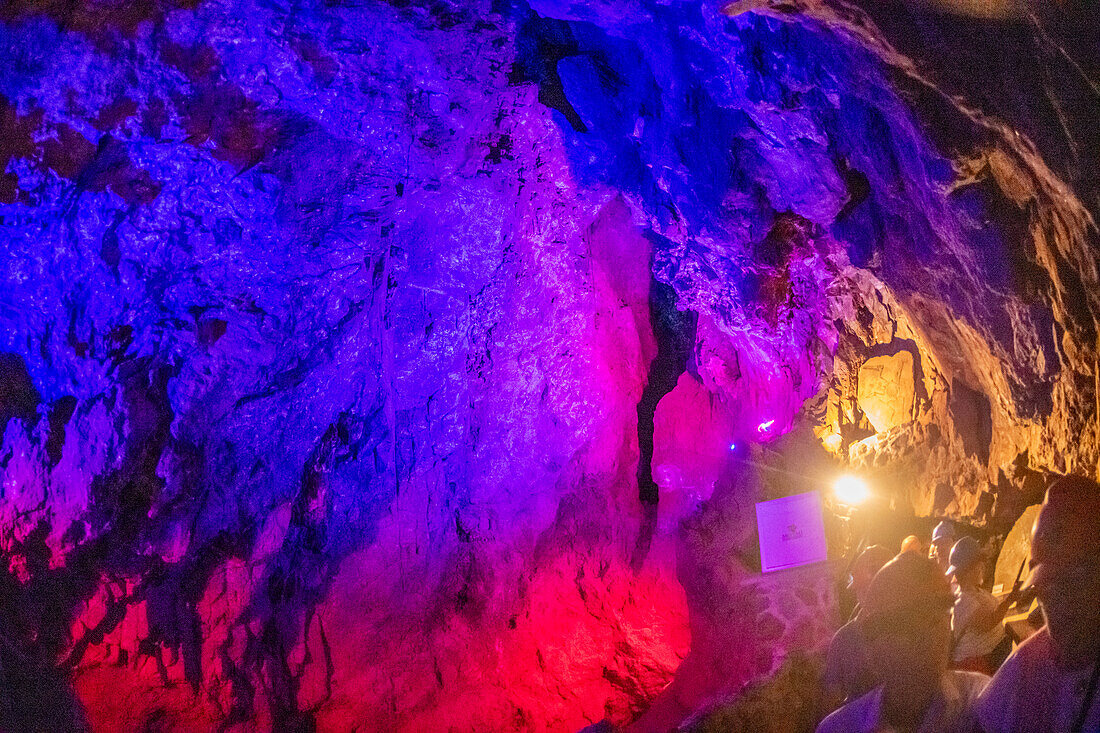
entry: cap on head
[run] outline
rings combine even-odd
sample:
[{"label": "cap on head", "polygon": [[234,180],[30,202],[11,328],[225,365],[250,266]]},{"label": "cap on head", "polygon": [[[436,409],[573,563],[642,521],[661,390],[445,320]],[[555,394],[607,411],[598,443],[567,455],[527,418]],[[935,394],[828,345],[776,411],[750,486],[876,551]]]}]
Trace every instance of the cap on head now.
[{"label": "cap on head", "polygon": [[923,549],[920,539],[915,535],[909,535],[902,541],[900,553],[910,552],[922,553]]},{"label": "cap on head", "polygon": [[1057,576],[1064,569],[1078,566],[1100,554],[1100,485],[1090,479],[1072,475],[1059,478],[1049,487],[1034,526],[1031,545],[1031,571],[1026,584],[1031,586]]},{"label": "cap on head", "polygon": [[955,536],[955,528],[953,524],[945,520],[943,520],[934,528],[931,541],[936,542],[944,540],[954,540]]},{"label": "cap on head", "polygon": [[935,562],[914,553],[901,553],[883,566],[873,579],[867,594],[865,608],[869,615],[885,614],[913,607],[928,606],[951,606],[953,599],[950,587],[940,568]]},{"label": "cap on head", "polygon": [[950,565],[946,572],[947,576],[968,570],[983,558],[980,544],[974,537],[964,536],[955,543],[950,553],[949,561]]}]

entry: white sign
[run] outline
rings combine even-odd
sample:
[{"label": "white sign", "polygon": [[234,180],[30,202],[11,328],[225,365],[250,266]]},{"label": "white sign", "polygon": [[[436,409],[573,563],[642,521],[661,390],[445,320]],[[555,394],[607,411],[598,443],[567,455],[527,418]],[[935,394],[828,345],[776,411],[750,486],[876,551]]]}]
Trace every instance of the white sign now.
[{"label": "white sign", "polygon": [[825,536],[821,496],[815,491],[758,503],[756,509],[762,572],[771,572],[827,560],[827,546]]}]

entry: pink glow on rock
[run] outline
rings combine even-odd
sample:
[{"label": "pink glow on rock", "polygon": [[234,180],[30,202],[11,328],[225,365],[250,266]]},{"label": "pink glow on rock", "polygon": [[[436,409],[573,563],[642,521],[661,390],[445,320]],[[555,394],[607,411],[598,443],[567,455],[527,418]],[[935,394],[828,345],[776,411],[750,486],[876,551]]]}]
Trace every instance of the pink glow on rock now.
[{"label": "pink glow on rock", "polygon": [[[805,401],[815,393],[818,379],[817,370],[822,366],[813,355],[797,350],[788,344],[772,341],[755,333],[743,332],[729,333],[728,327],[720,325],[707,316],[700,315],[698,328],[699,352],[699,372],[703,386],[729,406],[732,442],[738,442],[739,435],[756,442],[768,442],[785,434],[794,423]],[[823,321],[818,327],[829,328]]]},{"label": "pink glow on rock", "polygon": [[737,431],[733,413],[723,399],[712,394],[689,373],[681,375],[675,389],[663,398],[658,405],[655,416],[654,453],[653,457],[654,475],[660,487],[660,519],[672,525],[711,496],[715,483],[724,471],[729,460],[729,436]]},{"label": "pink glow on rock", "polygon": [[630,311],[640,343],[641,364],[648,365],[657,353],[657,346],[650,327],[649,294],[652,275],[649,263],[652,256],[652,248],[632,220],[632,211],[621,197],[616,197],[603,207],[586,235],[593,259],[597,265],[602,277],[606,279],[611,291]]},{"label": "pink glow on rock", "polygon": [[[525,731],[577,730],[592,720],[607,717],[618,723],[628,722],[668,681],[690,646],[684,595],[676,583],[660,573],[646,570],[638,577],[605,547],[594,545],[584,550],[582,564],[566,554],[540,563],[537,574],[512,588],[501,574],[511,574],[510,562],[496,562],[493,577],[480,576],[477,607],[450,618],[439,617],[439,625],[415,632],[415,616],[405,611],[392,621],[409,625],[408,635],[366,638],[356,630],[418,602],[417,587],[362,585],[362,578],[379,578],[377,560],[364,555],[351,558],[337,582],[341,604],[326,604],[317,615],[327,637],[346,640],[332,647],[332,662],[340,672],[333,682],[334,695],[318,722],[322,728],[336,728],[354,721],[382,725],[394,731],[494,729],[505,710],[522,719]],[[379,658],[402,658],[401,668],[385,669],[376,665]],[[634,694],[624,695],[617,682],[630,679],[636,686]],[[303,702],[321,693],[316,685],[302,688]],[[551,688],[567,705],[544,694]],[[474,633],[477,628],[493,629],[487,636]],[[317,647],[309,646],[316,666]],[[599,622],[610,616],[615,624]]]}]

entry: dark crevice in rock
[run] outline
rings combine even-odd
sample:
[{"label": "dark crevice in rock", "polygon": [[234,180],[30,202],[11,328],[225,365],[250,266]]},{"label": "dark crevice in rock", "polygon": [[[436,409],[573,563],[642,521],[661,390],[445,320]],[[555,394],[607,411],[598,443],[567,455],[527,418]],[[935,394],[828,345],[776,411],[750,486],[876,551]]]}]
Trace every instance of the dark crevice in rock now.
[{"label": "dark crevice in rock", "polygon": [[679,311],[676,307],[677,296],[673,288],[653,279],[650,288],[650,318],[658,348],[657,354],[650,365],[646,385],[637,407],[639,458],[637,472],[639,498],[642,504],[658,504],[658,488],[652,476],[654,417],[658,401],[675,388],[679,378],[688,368],[694,349],[697,315],[689,311]]},{"label": "dark crevice in rock", "polygon": [[48,414],[49,434],[45,447],[51,468],[57,465],[61,458],[66,436],[66,425],[72,416],[77,405],[77,399],[72,396],[65,396],[55,401],[51,406]]},{"label": "dark crevice in rock", "polygon": [[541,17],[533,11],[527,10],[528,16],[521,24],[516,39],[516,50],[517,56],[514,81],[531,81],[539,86],[538,101],[564,115],[574,131],[582,133],[588,132],[588,128],[568,99],[558,69],[558,62],[580,52],[569,23],[559,20]]},{"label": "dark crevice in rock", "polygon": [[1069,317],[1074,334],[1080,343],[1091,345],[1096,343],[1096,323],[1093,316],[1097,309],[1094,292],[1086,289],[1078,271],[1067,259],[1058,256],[1056,260],[1056,272],[1061,291],[1060,295],[1061,305]]},{"label": "dark crevice in rock", "polygon": [[870,195],[871,189],[869,180],[863,172],[851,166],[848,160],[839,156],[835,162],[837,171],[844,183],[847,194],[847,200],[836,216],[836,221],[841,222],[847,219],[856,208],[860,206]]},{"label": "dark crevice in rock", "polygon": [[157,474],[157,466],[169,440],[173,416],[168,395],[168,384],[172,371],[169,367],[146,360],[136,360],[126,364],[119,378],[122,383],[122,398],[131,432],[120,468],[106,475],[97,477],[92,485],[92,496],[98,520],[102,527],[110,527],[112,561],[125,568],[136,550],[136,543],[149,522],[149,510],[162,492],[164,481]]},{"label": "dark crevice in rock", "polygon": [[35,420],[37,407],[41,399],[35,387],[22,357],[17,354],[4,353],[0,355],[0,435],[11,418],[18,418],[31,422]]},{"label": "dark crevice in rock", "polygon": [[240,723],[244,723],[252,720],[254,712],[256,689],[248,672],[241,666],[230,652],[230,647],[234,637],[228,636],[226,640],[217,650],[218,658],[222,667],[222,672],[228,684],[230,691],[230,705],[229,710],[223,711],[223,722],[219,729],[224,730]]},{"label": "dark crevice in rock", "polygon": [[134,602],[135,596],[131,595],[116,596],[114,589],[109,583],[106,587],[106,596],[105,611],[101,620],[93,627],[88,629],[79,638],[75,639],[72,647],[67,655],[58,665],[61,670],[72,670],[78,666],[89,648],[102,643],[105,636],[113,631],[121,624],[125,617],[129,606]]},{"label": "dark crevice in rock", "polygon": [[182,658],[184,677],[195,693],[199,691],[203,680],[201,623],[197,606],[215,568],[230,557],[242,557],[246,555],[243,538],[223,532],[183,561],[175,563],[156,564],[141,586],[141,591],[147,603],[148,637],[142,641],[151,648],[158,659],[162,648]]},{"label": "dark crevice in rock", "polygon": [[656,502],[642,502],[642,519],[630,560],[630,567],[636,573],[640,572],[651,547],[654,534],[657,528],[658,506]]},{"label": "dark crevice in rock", "polygon": [[1008,532],[1027,507],[1042,502],[1048,484],[1049,474],[1035,470],[1030,465],[1031,460],[1028,451],[1022,451],[1011,464],[999,469],[997,483],[992,489],[994,503],[990,513],[989,527],[992,532],[1003,534]]},{"label": "dark crevice in rock", "polygon": [[957,433],[962,441],[964,449],[968,455],[977,457],[983,464],[988,462],[992,440],[992,416],[989,398],[983,393],[968,386],[959,379],[954,379],[951,386],[950,409]]},{"label": "dark crevice in rock", "polygon": [[329,644],[315,610],[325,597],[344,556],[354,549],[339,532],[331,532],[334,497],[326,485],[335,469],[357,455],[363,440],[364,424],[350,413],[344,411],[328,426],[303,469],[298,492],[292,504],[288,532],[271,565],[271,569],[262,584],[264,595],[253,600],[241,619],[259,621],[261,630],[258,637],[250,637],[249,668],[232,667],[234,702],[230,717],[238,719],[251,717],[255,690],[250,680],[254,674],[262,681],[275,729],[287,733],[316,730],[314,711],[301,709],[298,698],[301,672],[292,668],[289,659],[291,650],[308,642],[307,636],[312,623],[318,623],[321,649],[326,669],[326,689],[331,690],[333,669]]},{"label": "dark crevice in rock", "polygon": [[0,569],[0,730],[88,730],[82,710],[70,686],[66,668],[57,666],[57,661],[66,646],[72,618],[80,602],[94,592],[98,576],[94,553],[83,548],[70,554],[66,568],[50,568],[51,551],[46,543],[51,527],[43,519],[24,539],[13,546],[8,558],[18,569],[19,578],[5,566]]},{"label": "dark crevice in rock", "polygon": [[648,553],[657,524],[657,506],[659,499],[659,490],[652,474],[652,462],[654,446],[654,417],[657,406],[661,399],[675,388],[679,378],[689,368],[695,373],[693,365],[697,314],[690,311],[679,311],[676,307],[676,294],[673,288],[651,278],[649,297],[650,320],[658,350],[649,367],[646,385],[637,407],[637,427],[639,456],[636,474],[643,517],[630,563],[636,573],[640,569]]}]

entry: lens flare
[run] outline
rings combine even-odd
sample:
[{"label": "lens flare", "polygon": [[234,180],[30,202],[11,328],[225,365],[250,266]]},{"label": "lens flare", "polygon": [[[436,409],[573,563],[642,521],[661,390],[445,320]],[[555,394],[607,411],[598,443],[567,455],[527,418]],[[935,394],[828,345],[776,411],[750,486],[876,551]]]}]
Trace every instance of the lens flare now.
[{"label": "lens flare", "polygon": [[861,477],[846,474],[837,478],[833,487],[833,494],[838,502],[851,506],[857,506],[867,501],[871,495],[870,487]]}]

